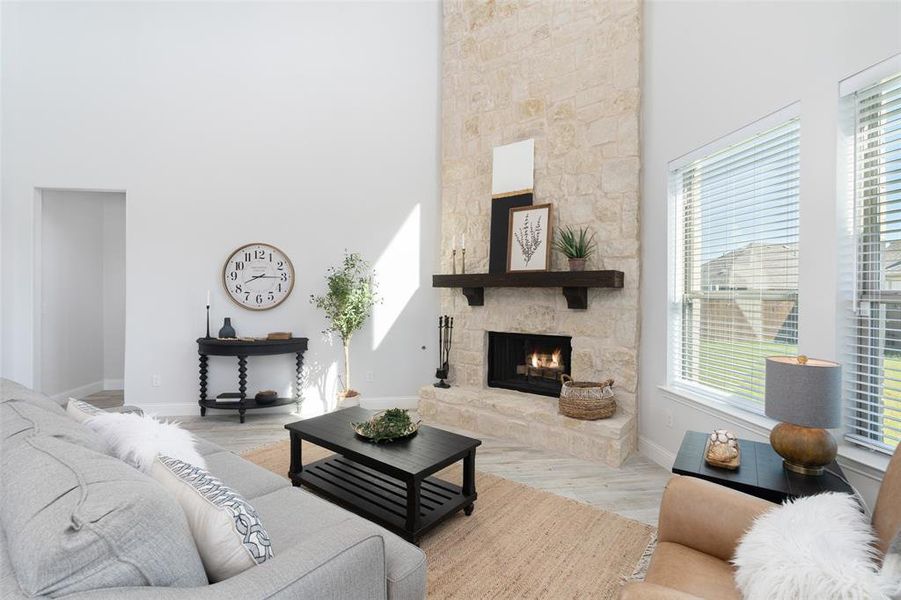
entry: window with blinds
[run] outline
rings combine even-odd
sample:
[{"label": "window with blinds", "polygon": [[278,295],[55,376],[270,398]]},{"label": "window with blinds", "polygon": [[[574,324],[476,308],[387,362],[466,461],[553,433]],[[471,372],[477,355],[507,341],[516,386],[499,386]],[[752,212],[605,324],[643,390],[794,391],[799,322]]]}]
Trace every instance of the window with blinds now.
[{"label": "window with blinds", "polygon": [[901,73],[853,94],[854,118],[854,147],[853,152],[856,253],[856,284],[851,344],[853,355],[849,357],[844,378],[848,437],[855,442],[876,449],[890,451],[901,441]]},{"label": "window with blinds", "polygon": [[793,119],[670,171],[670,193],[672,204],[672,308],[670,321],[672,384],[690,386],[693,390],[762,414],[766,356],[797,354],[798,335],[799,124],[798,119]]}]

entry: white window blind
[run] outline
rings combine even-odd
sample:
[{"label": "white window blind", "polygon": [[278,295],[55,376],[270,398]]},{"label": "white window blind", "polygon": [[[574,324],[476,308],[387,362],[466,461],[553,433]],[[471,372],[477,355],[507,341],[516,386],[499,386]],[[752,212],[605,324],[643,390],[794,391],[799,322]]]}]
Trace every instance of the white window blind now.
[{"label": "white window blind", "polygon": [[798,274],[799,120],[793,119],[670,171],[670,192],[673,212],[672,283],[674,293],[670,319],[672,381],[756,412],[763,412],[766,355],[797,354]]},{"label": "white window blind", "polygon": [[855,309],[849,347],[853,352],[846,363],[845,390],[848,439],[875,449],[889,451],[901,441],[901,73],[853,94],[855,122],[854,145],[854,181],[855,231],[857,242]]}]

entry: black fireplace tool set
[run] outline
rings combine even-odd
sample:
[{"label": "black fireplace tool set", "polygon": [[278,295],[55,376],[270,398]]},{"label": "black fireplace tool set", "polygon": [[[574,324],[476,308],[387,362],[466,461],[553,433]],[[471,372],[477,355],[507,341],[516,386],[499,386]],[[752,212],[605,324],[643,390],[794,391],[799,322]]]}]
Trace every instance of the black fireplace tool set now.
[{"label": "black fireplace tool set", "polygon": [[452,341],[453,324],[454,318],[447,315],[443,315],[438,317],[439,349],[439,366],[436,372],[435,376],[440,381],[434,384],[435,387],[444,389],[452,387],[444,380],[448,378],[449,366],[449,357]]}]

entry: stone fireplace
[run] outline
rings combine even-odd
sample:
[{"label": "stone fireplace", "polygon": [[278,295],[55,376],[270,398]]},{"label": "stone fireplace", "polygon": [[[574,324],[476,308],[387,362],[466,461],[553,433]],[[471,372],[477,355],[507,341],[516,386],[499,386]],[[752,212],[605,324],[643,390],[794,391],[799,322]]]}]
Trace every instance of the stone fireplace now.
[{"label": "stone fireplace", "polygon": [[[623,271],[623,289],[588,289],[587,309],[571,309],[559,288],[485,287],[482,306],[470,306],[460,289],[441,289],[441,312],[455,317],[449,389],[421,388],[420,411],[424,421],[454,426],[619,466],[636,446],[636,405],[639,311],[639,113],[640,1],[556,2],[444,2],[442,134],[442,220],[440,273],[451,273],[451,237],[466,234],[466,273],[488,272],[493,147],[534,137],[534,204],[552,203],[555,226],[589,227],[596,235],[598,249],[585,268]],[[499,374],[492,342],[496,333],[521,334],[520,341],[558,335],[570,340],[569,356],[560,355],[566,371],[577,381],[615,380],[617,413],[609,419],[584,422],[559,415],[557,395],[549,386],[554,374],[553,352],[541,351],[536,364],[517,355]],[[544,392],[515,386],[537,375],[549,383]],[[553,251],[550,270],[568,270],[565,258]]]},{"label": "stone fireplace", "polygon": [[507,389],[553,397],[559,397],[564,375],[569,376],[572,350],[570,337],[500,332],[488,332],[487,370],[487,387]]}]

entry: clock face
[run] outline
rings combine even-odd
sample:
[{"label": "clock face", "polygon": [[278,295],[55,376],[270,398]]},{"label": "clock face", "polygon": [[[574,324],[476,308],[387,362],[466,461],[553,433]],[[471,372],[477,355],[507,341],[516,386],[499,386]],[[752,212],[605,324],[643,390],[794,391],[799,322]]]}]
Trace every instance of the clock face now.
[{"label": "clock face", "polygon": [[279,305],[289,296],[293,288],[295,275],[292,263],[283,252],[271,245],[259,243],[245,245],[233,252],[226,262],[223,269],[223,283],[232,300],[243,307],[254,310],[267,310]]}]

